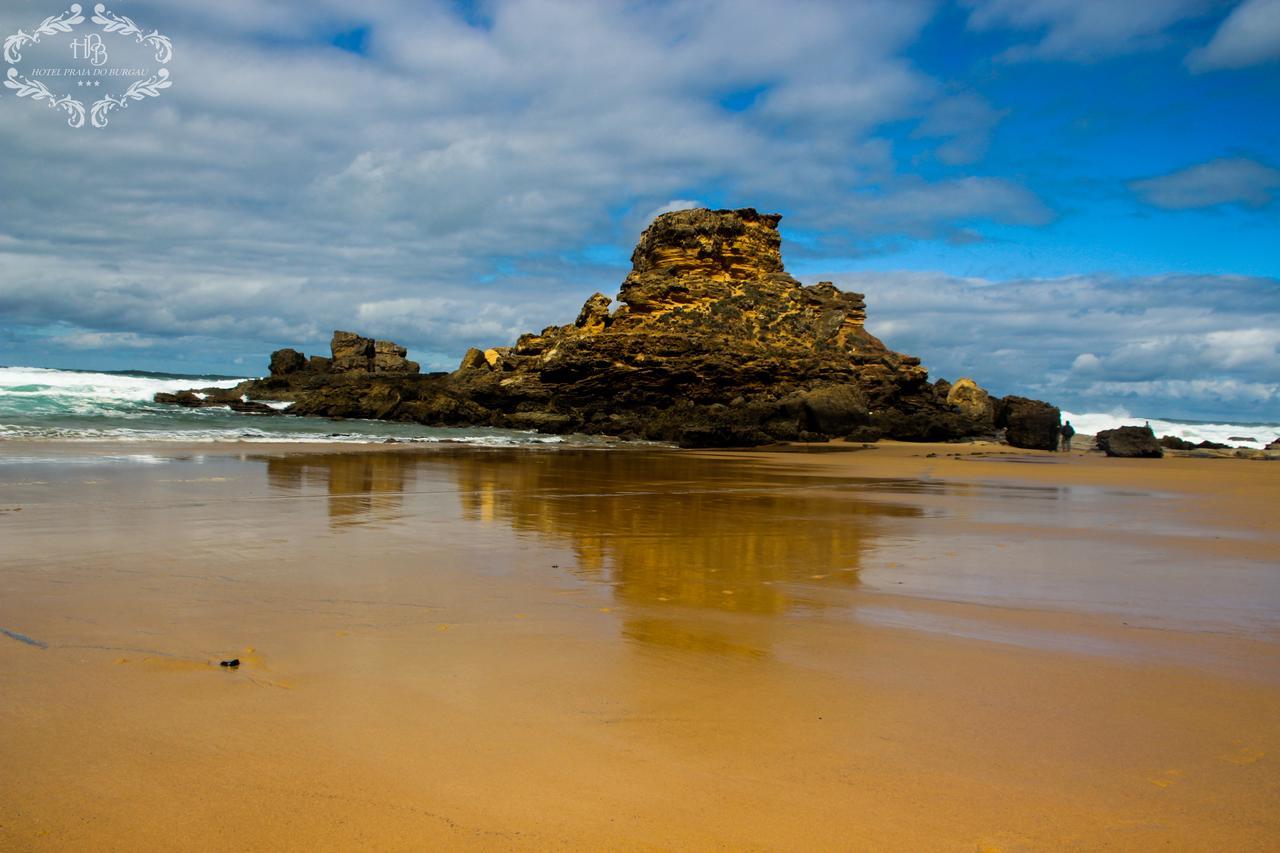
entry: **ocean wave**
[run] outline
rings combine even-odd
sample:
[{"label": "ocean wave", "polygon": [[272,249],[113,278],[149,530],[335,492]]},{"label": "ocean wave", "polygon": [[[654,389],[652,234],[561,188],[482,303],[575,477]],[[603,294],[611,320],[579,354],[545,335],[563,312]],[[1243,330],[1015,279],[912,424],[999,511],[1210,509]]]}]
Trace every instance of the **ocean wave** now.
[{"label": "ocean wave", "polygon": [[[197,387],[232,388],[243,379],[223,377],[127,373],[104,373],[4,366],[0,370],[0,440],[89,442],[280,443],[334,443],[367,444],[383,443],[456,444],[491,447],[599,444],[600,439],[571,438],[521,431],[484,428],[456,429],[368,420],[335,420],[311,417],[265,417],[239,414],[222,407],[188,408],[153,403],[153,394]],[[287,408],[287,402],[267,401],[273,409]]]},{"label": "ocean wave", "polygon": [[1280,437],[1280,424],[1261,422],[1201,422],[1197,421],[1134,416],[1122,411],[1102,413],[1075,413],[1063,411],[1062,416],[1064,420],[1070,420],[1078,433],[1095,436],[1100,431],[1126,426],[1142,426],[1148,423],[1157,436],[1174,436],[1193,443],[1209,441],[1234,447],[1260,449]]},{"label": "ocean wave", "polygon": [[0,416],[84,416],[101,415],[126,418],[138,417],[155,408],[152,399],[156,393],[180,391],[194,386],[231,388],[245,380],[236,378],[153,374],[149,375],[128,372],[106,373],[23,367],[0,367]]}]

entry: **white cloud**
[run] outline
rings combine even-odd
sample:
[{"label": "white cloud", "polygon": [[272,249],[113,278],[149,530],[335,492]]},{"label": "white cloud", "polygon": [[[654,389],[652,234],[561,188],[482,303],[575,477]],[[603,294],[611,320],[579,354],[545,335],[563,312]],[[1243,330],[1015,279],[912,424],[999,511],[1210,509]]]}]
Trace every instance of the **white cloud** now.
[{"label": "white cloud", "polygon": [[[129,15],[175,40],[174,85],[163,97],[120,114],[107,133],[72,133],[49,111],[9,98],[0,101],[6,133],[0,136],[0,328],[32,330],[66,322],[87,333],[134,333],[171,342],[199,339],[219,361],[242,353],[246,339],[265,351],[276,345],[324,346],[330,330],[362,317],[369,334],[400,337],[414,351],[449,354],[572,317],[587,293],[613,288],[626,270],[582,261],[576,250],[603,245],[630,247],[651,212],[682,204],[713,187],[720,203],[786,211],[791,227],[826,228],[832,201],[866,197],[865,212],[851,202],[841,224],[861,236],[956,233],[972,220],[1036,224],[1049,215],[1036,196],[1011,181],[982,177],[926,182],[902,175],[881,125],[931,112],[931,128],[959,160],[979,149],[991,119],[977,99],[952,95],[903,56],[935,10],[930,2],[805,2],[797,6],[757,0],[643,4],[504,0],[483,6],[483,25],[467,22],[455,4],[376,0],[361,3],[229,0],[219,5],[131,2]],[[336,49],[332,35],[367,26],[367,57]],[[734,112],[721,104],[727,93],[760,91],[752,107]],[[0,22],[29,26],[28,15],[10,5],[0,11]],[[397,307],[397,300],[423,300],[423,308]]]},{"label": "white cloud", "polygon": [[651,210],[645,214],[644,219],[646,222],[651,221],[659,215],[669,212],[684,210],[695,209],[703,206],[702,203],[695,200],[674,199]]},{"label": "white cloud", "polygon": [[1187,58],[1187,67],[1199,72],[1231,68],[1240,68],[1280,59],[1280,0],[1244,0],[1224,21],[1208,44],[1192,52]]},{"label": "white cloud", "polygon": [[56,335],[52,339],[55,344],[77,350],[110,349],[120,348],[143,349],[153,347],[157,342],[153,339],[145,338],[133,332],[108,333],[96,332],[70,332],[64,334]]},{"label": "white cloud", "polygon": [[826,274],[841,287],[867,294],[869,329],[895,349],[922,357],[934,377],[970,376],[997,394],[1018,393],[1053,401],[1076,411],[1104,411],[1124,399],[1141,398],[1146,415],[1229,416],[1254,420],[1280,417],[1280,282],[1273,279],[1220,276],[1107,277],[1103,276],[998,281],[959,278],[937,273],[901,273]]},{"label": "white cloud", "polygon": [[1088,374],[1097,372],[1101,368],[1102,362],[1094,353],[1082,353],[1073,360],[1070,370],[1074,374]]},{"label": "white cloud", "polygon": [[1232,203],[1237,203],[1252,207],[1264,207],[1273,200],[1275,192],[1280,189],[1280,172],[1248,158],[1224,158],[1201,163],[1169,174],[1131,182],[1129,186],[1149,203],[1167,209],[1200,208]]},{"label": "white cloud", "polygon": [[1008,61],[1061,59],[1086,62],[1160,46],[1164,43],[1163,31],[1178,21],[1200,15],[1212,8],[1214,0],[1131,0],[1127,2],[1112,0],[963,0],[970,9],[969,26],[975,30],[1012,29],[1040,33],[1037,41],[1012,47],[1001,56]]}]

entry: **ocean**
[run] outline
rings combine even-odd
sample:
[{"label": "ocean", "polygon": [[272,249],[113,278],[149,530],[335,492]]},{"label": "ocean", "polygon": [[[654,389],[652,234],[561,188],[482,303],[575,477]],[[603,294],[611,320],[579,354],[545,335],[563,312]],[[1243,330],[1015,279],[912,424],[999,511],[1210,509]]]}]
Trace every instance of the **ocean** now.
[{"label": "ocean", "polygon": [[[441,428],[366,420],[334,420],[310,417],[269,417],[237,414],[222,408],[190,409],[151,402],[154,394],[196,387],[234,387],[243,378],[150,373],[134,371],[100,372],[0,366],[0,439],[145,442],[309,442],[380,443],[390,440],[429,443],[447,442],[491,446],[549,445],[553,444],[600,445],[604,440],[582,436],[565,437],[490,428]],[[1150,423],[1157,435],[1174,435],[1195,443],[1208,440],[1238,447],[1261,448],[1280,435],[1280,423],[1208,422],[1131,415],[1127,412],[1081,413],[1063,412],[1079,433],[1089,434],[1123,425]]]},{"label": "ocean", "polygon": [[603,444],[601,439],[582,436],[570,438],[519,431],[487,428],[434,428],[418,425],[354,419],[335,420],[312,417],[276,417],[238,414],[221,407],[191,409],[152,402],[154,394],[198,387],[233,387],[244,378],[147,373],[134,371],[100,372],[0,366],[0,441],[11,439],[111,442],[291,442],[384,443],[391,439],[402,442],[436,443],[445,442],[499,447],[564,444]]}]

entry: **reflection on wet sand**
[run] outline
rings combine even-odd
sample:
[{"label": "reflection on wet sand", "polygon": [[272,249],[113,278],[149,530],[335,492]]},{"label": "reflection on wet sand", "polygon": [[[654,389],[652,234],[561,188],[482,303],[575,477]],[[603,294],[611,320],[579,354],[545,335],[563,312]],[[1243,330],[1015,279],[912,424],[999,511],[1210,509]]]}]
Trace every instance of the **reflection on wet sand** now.
[{"label": "reflection on wet sand", "polygon": [[728,466],[661,452],[469,452],[310,455],[266,459],[270,487],[280,491],[327,490],[330,522],[334,527],[401,517],[406,484],[453,476],[463,518],[470,523],[506,525],[519,534],[532,534],[573,551],[576,563],[563,568],[584,580],[608,585],[620,613],[623,635],[638,642],[726,653],[760,654],[761,637],[741,638],[745,625],[697,617],[682,608],[776,615],[795,609],[826,607],[830,588],[856,587],[861,557],[876,538],[879,519],[920,516],[920,508],[870,500],[856,493],[819,493],[805,488],[830,481],[770,481],[742,466]]},{"label": "reflection on wet sand", "polygon": [[392,521],[401,517],[406,483],[411,483],[416,466],[411,457],[394,454],[355,453],[264,457],[269,487],[276,492],[306,494],[323,489],[330,498],[327,502],[330,522],[335,528],[374,521]]},{"label": "reflection on wet sand", "polygon": [[554,458],[515,454],[470,455],[451,459],[465,518],[478,521],[493,520],[569,545],[575,553],[577,575],[610,584],[619,603],[643,605],[665,604],[771,614],[814,603],[802,597],[793,585],[822,581],[855,586],[861,556],[875,538],[877,518],[920,516],[919,508],[871,501],[850,495],[844,500],[810,494],[795,484],[745,479],[741,469],[731,486],[724,467],[667,454],[629,453],[557,454]]}]

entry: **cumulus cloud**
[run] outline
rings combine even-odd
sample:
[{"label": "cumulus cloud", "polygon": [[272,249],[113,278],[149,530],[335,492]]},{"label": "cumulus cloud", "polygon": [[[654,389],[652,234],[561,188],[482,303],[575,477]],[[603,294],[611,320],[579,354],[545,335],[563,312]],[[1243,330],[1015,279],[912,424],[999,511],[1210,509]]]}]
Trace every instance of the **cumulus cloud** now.
[{"label": "cumulus cloud", "polygon": [[1246,158],[1223,158],[1202,163],[1168,174],[1132,182],[1128,186],[1149,203],[1162,208],[1180,210],[1236,203],[1256,208],[1267,206],[1273,199],[1276,190],[1280,188],[1280,171]]},{"label": "cumulus cloud", "polygon": [[[617,261],[583,262],[581,252],[603,245],[630,247],[650,213],[686,204],[712,187],[720,204],[744,203],[785,211],[793,228],[825,228],[831,200],[866,196],[869,213],[848,213],[843,224],[865,241],[887,234],[949,234],[982,221],[1033,224],[1047,220],[1046,207],[1029,190],[1001,177],[922,180],[902,174],[880,127],[931,111],[927,132],[951,139],[953,161],[975,156],[994,115],[977,96],[955,97],[903,56],[934,10],[929,2],[805,2],[794,8],[760,0],[644,4],[503,0],[472,14],[455,4],[378,0],[360,3],[230,0],[222,5],[133,2],[128,14],[174,38],[173,87],[158,100],[138,105],[101,133],[70,132],[54,114],[11,98],[0,100],[6,131],[0,139],[0,325],[37,329],[62,322],[85,332],[200,341],[223,360],[244,344],[322,346],[329,329],[360,318],[376,336],[397,334],[432,366],[447,367],[466,346],[504,341],[517,329],[538,328],[572,314],[585,295],[621,279]],[[28,6],[10,3],[0,14],[5,32],[31,23]],[[336,47],[342,33],[364,32],[363,53]],[[733,92],[758,93],[745,108],[727,109],[722,101]]]},{"label": "cumulus cloud", "polygon": [[705,206],[696,200],[674,199],[647,212],[644,217],[645,221],[650,221],[660,215],[665,213],[683,210],[694,209]]},{"label": "cumulus cloud", "polygon": [[52,339],[57,345],[79,350],[113,349],[117,348],[144,349],[152,347],[157,343],[154,339],[145,338],[133,332],[108,333],[94,332],[71,332],[63,334],[55,335]]},{"label": "cumulus cloud", "polygon": [[867,296],[869,329],[895,349],[921,356],[934,376],[952,379],[969,375],[997,394],[1017,393],[1054,401],[1074,411],[1102,411],[1131,400],[1137,413],[1155,416],[1211,417],[1229,414],[1257,421],[1280,416],[1280,280],[1232,276],[1078,277],[1003,281],[904,272],[841,274],[824,276]]},{"label": "cumulus cloud", "polygon": [[1163,33],[1167,28],[1181,20],[1201,15],[1212,8],[1213,0],[1159,0],[1155,2],[1115,2],[1111,0],[963,0],[969,10],[969,27],[981,31],[1004,29],[1036,32],[1039,36],[1036,41],[1012,46],[1001,55],[1007,61],[1044,60],[1096,61],[1108,57],[1157,47],[1165,43]]},{"label": "cumulus cloud", "polygon": [[1280,57],[1280,0],[1244,0],[1222,23],[1209,43],[1187,55],[1187,66],[1194,71],[1201,72],[1221,69],[1245,67],[1275,60]]}]

